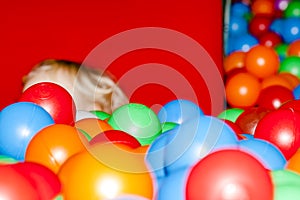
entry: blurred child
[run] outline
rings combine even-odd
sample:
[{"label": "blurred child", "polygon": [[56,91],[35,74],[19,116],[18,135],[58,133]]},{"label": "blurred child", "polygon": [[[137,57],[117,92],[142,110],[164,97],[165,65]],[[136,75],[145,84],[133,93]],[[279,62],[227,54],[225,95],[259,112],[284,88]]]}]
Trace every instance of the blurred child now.
[{"label": "blurred child", "polygon": [[65,88],[70,93],[74,100],[77,110],[83,110],[87,111],[96,110],[100,110],[109,113],[121,105],[128,103],[128,99],[121,89],[111,77],[101,71],[83,66],[79,63],[63,60],[53,60],[49,59],[37,64],[23,79],[24,86],[23,91],[32,85],[41,82],[53,82]]}]

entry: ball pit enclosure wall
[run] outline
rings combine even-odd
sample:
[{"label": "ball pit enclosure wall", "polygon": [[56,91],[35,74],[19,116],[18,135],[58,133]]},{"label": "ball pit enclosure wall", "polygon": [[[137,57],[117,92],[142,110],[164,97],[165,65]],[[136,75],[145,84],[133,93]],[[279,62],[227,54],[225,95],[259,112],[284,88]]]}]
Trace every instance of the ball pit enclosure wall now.
[{"label": "ball pit enclosure wall", "polygon": [[[210,55],[222,75],[222,58],[223,54],[222,45],[223,29],[222,20],[222,1],[215,0],[207,1],[190,0],[162,1],[156,0],[150,1],[112,0],[108,1],[98,0],[73,1],[69,0],[62,1],[56,0],[37,1],[33,0],[24,1],[18,0],[4,1],[0,7],[1,35],[0,39],[2,76],[0,80],[1,88],[0,109],[18,100],[22,89],[22,77],[29,72],[34,65],[43,60],[48,58],[69,60],[82,62],[97,45],[111,37],[127,30],[144,27],[158,27],[173,30],[181,33],[198,42]],[[179,55],[160,49],[141,48],[121,55],[112,63],[108,70],[116,79],[120,79],[136,66],[148,63],[159,63],[173,68],[187,80],[196,92],[198,102],[205,112],[209,114],[211,105],[210,95],[206,84],[202,77],[194,73],[192,65]],[[180,98],[185,96],[175,94],[168,89],[168,85],[162,86],[155,84],[150,87],[139,88],[137,93],[132,94],[133,100],[150,106],[154,104],[163,104],[174,98]],[[103,67],[93,63],[88,63],[95,67]]]}]

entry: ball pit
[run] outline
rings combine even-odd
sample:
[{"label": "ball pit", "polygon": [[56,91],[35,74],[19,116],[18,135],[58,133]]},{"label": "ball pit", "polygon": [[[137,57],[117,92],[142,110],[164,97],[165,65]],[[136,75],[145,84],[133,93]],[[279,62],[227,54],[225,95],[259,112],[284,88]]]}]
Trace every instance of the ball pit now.
[{"label": "ball pit", "polygon": [[48,83],[30,88],[22,94],[18,102],[5,107],[0,113],[0,199],[78,199],[143,200],[246,199],[261,199],[272,200],[297,199],[299,195],[300,179],[300,100],[300,30],[300,13],[299,2],[294,0],[257,0],[250,2],[237,0],[231,4],[228,49],[224,50],[224,70],[225,74],[224,85],[227,107],[217,116],[207,115],[195,102],[184,99],[172,100],[163,105],[157,113],[145,105],[132,102],[120,107],[110,114],[96,110],[88,112],[75,110],[72,99],[63,91],[51,93],[51,99],[45,97],[54,85]]}]

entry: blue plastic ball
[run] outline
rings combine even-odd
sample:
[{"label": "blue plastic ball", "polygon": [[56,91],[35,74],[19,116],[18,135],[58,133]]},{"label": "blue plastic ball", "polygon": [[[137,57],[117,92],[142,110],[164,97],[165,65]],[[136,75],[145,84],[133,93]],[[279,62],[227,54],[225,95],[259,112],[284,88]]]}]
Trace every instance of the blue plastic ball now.
[{"label": "blue plastic ball", "polygon": [[290,18],[286,18],[284,22],[282,31],[283,31],[282,35],[284,42],[289,43],[291,43],[296,40],[300,39],[300,18],[298,17],[292,17]]},{"label": "blue plastic ball", "polygon": [[299,85],[295,87],[292,92],[293,92],[294,99],[298,100],[299,98],[300,100],[300,85]]},{"label": "blue plastic ball", "polygon": [[272,31],[282,36],[283,32],[283,28],[285,21],[285,20],[281,18],[276,18],[278,19],[274,19],[270,25],[269,27],[270,31]]},{"label": "blue plastic ball", "polygon": [[228,49],[226,50],[226,54],[229,54],[235,51],[240,51],[247,52],[254,46],[259,44],[259,41],[255,37],[248,33],[243,35],[242,35],[234,37],[235,36],[229,37],[228,44]]},{"label": "blue plastic ball", "polygon": [[167,144],[164,150],[164,162],[165,166],[166,174],[168,174],[175,170],[189,168],[193,165],[198,161],[210,153],[215,150],[223,148],[237,148],[238,140],[236,135],[234,132],[224,121],[212,116],[201,116],[201,117],[186,122],[173,129],[169,132]]},{"label": "blue plastic ball", "polygon": [[188,100],[178,99],[169,102],[162,107],[158,113],[158,117],[161,123],[170,122],[180,124],[191,119],[196,118],[204,114],[200,107],[191,101]]},{"label": "blue plastic ball", "polygon": [[236,16],[232,16],[230,19],[229,24],[229,35],[232,36],[237,36],[245,34],[248,32],[248,24],[246,20],[247,19],[245,19],[241,17]]},{"label": "blue plastic ball", "polygon": [[38,131],[47,126],[54,124],[54,121],[50,114],[40,106],[36,104],[28,102],[19,102],[10,105],[4,108],[1,113],[0,120],[0,154],[6,155],[11,157],[17,160],[23,161],[25,156],[26,150],[29,143],[33,137]]},{"label": "blue plastic ball", "polygon": [[260,161],[265,167],[266,168],[270,170],[279,170],[284,169],[284,168],[286,164],[286,160],[284,156],[278,148],[274,145],[267,141],[260,139],[254,138],[252,139],[240,140],[239,145],[240,149],[249,153]]},{"label": "blue plastic ball", "polygon": [[230,10],[230,14],[231,16],[235,16],[244,17],[245,15],[250,13],[251,11],[250,7],[247,5],[241,2],[237,2],[232,4]]},{"label": "blue plastic ball", "polygon": [[161,187],[158,190],[156,200],[168,200],[185,199],[185,192],[187,179],[189,170],[187,169],[182,169],[173,172],[164,178],[162,181]]}]

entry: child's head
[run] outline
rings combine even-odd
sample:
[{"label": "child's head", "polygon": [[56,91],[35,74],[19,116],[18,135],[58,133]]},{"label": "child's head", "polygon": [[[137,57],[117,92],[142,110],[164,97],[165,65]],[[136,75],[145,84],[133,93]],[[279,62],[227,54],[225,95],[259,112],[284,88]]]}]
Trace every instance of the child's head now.
[{"label": "child's head", "polygon": [[89,68],[85,67],[78,63],[64,60],[45,60],[34,67],[28,75],[23,78],[24,86],[23,91],[32,85],[41,82],[52,82],[58,84],[66,89],[74,99],[77,110],[84,110],[88,111],[93,110],[99,110],[111,113],[113,110],[122,105],[128,103],[128,100],[126,96],[120,88],[108,75],[99,70]]}]

